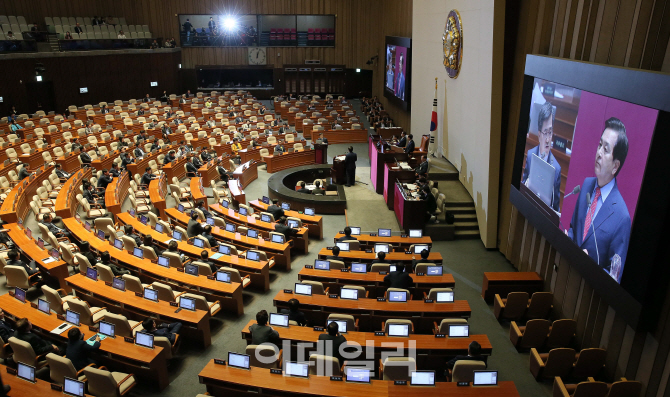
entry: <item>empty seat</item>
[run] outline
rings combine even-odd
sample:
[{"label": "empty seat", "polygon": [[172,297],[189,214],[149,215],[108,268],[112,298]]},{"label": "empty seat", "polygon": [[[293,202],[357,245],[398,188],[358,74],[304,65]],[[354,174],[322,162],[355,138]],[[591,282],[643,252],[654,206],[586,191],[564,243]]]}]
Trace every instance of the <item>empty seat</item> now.
[{"label": "empty seat", "polygon": [[573,368],[576,358],[575,350],[570,348],[560,348],[552,349],[549,353],[543,354],[538,353],[536,349],[532,347],[530,355],[530,371],[537,381],[543,378],[565,377],[569,375]]},{"label": "empty seat", "polygon": [[248,345],[246,348],[246,354],[250,356],[250,365],[255,367],[266,368],[281,368],[282,362],[282,350],[267,344],[261,345]]},{"label": "empty seat", "polygon": [[522,318],[526,311],[528,303],[528,292],[510,292],[506,299],[502,299],[498,294],[495,295],[494,306],[494,314],[497,320],[506,319],[511,319],[516,320]]},{"label": "empty seat", "polygon": [[383,380],[404,380],[409,381],[411,376],[411,372],[416,371],[416,363],[414,357],[386,357],[383,362],[380,358],[380,371],[383,375]]},{"label": "empty seat", "polygon": [[521,349],[540,348],[546,343],[549,332],[550,324],[549,320],[539,319],[534,319],[527,322],[526,326],[520,326],[515,323],[517,322],[512,321],[510,327],[510,340],[517,349]]}]

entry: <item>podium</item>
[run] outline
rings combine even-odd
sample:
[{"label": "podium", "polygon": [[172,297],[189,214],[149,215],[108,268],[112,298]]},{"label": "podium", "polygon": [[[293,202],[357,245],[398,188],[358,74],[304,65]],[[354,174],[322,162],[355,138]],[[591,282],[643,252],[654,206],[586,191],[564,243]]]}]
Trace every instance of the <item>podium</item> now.
[{"label": "podium", "polygon": [[327,154],[328,144],[315,143],[313,144],[315,151],[316,149],[316,164],[327,164]]},{"label": "podium", "polygon": [[346,184],[346,175],[345,164],[343,160],[338,160],[336,155],[333,159],[333,165],[331,168],[331,178],[333,184],[342,185]]}]

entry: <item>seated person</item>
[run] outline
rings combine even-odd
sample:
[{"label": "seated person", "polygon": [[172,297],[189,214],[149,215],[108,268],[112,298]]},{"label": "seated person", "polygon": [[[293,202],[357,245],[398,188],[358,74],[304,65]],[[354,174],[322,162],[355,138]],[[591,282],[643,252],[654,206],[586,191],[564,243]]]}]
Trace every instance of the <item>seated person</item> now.
[{"label": "seated person", "polygon": [[107,169],[102,169],[102,174],[98,180],[98,182],[97,186],[99,190],[105,191],[107,187],[113,180],[109,173]]},{"label": "seated person", "polygon": [[153,174],[152,173],[152,168],[150,167],[145,167],[145,172],[142,176],[140,181],[140,185],[148,187],[152,179],[153,180],[157,178],[157,176]]},{"label": "seated person", "polygon": [[255,345],[259,345],[263,343],[271,343],[279,347],[281,343],[278,332],[273,329],[272,327],[267,325],[269,316],[266,310],[260,310],[256,316],[257,324],[252,324],[249,328],[252,338],[251,344]]},{"label": "seated person", "polygon": [[384,283],[390,288],[410,289],[413,284],[413,280],[410,275],[412,263],[406,262],[404,266],[404,272],[402,268],[398,268],[395,272],[392,272],[385,276]]},{"label": "seated person", "polygon": [[145,331],[159,337],[167,337],[171,344],[175,344],[174,343],[176,339],[176,335],[179,334],[182,324],[181,322],[169,323],[162,323],[157,326],[153,318],[147,318],[141,323]]},{"label": "seated person", "polygon": [[81,244],[79,253],[86,257],[91,265],[92,266],[96,266],[94,265],[98,262],[98,258],[90,249],[90,243],[87,241],[83,241]]},{"label": "seated person", "polygon": [[280,141],[274,148],[274,154],[282,154],[286,152],[286,150],[283,144]]},{"label": "seated person", "polygon": [[15,266],[22,267],[27,271],[28,276],[32,276],[41,272],[38,269],[34,269],[29,265],[19,259],[19,252],[13,249],[8,251],[7,255],[8,259],[5,264],[9,266]]},{"label": "seated person", "polygon": [[420,263],[430,263],[428,259],[429,255],[429,250],[425,249],[421,251],[420,256],[421,260],[413,259],[412,262],[412,268],[415,269],[417,264]]},{"label": "seated person", "polygon": [[447,367],[447,376],[448,380],[451,380],[452,371],[455,364],[460,360],[470,360],[481,361],[487,364],[487,357],[482,355],[481,354],[481,345],[477,341],[473,341],[469,344],[468,351],[468,355],[459,355],[450,360],[446,363]]},{"label": "seated person", "polygon": [[16,338],[29,343],[33,349],[35,354],[39,356],[51,352],[62,356],[64,352],[64,348],[60,348],[56,345],[46,341],[39,336],[31,332],[33,326],[27,318],[21,318],[16,323],[16,330],[14,334]]},{"label": "seated person", "polygon": [[55,166],[55,171],[59,179],[67,179],[72,175],[62,170],[61,165],[62,164],[56,163]]},{"label": "seated person", "polygon": [[328,142],[327,138],[324,138],[323,133],[320,133],[317,142],[318,144],[318,141],[321,141],[322,144],[328,144]]},{"label": "seated person", "polygon": [[319,335],[317,351],[322,353],[324,355],[334,357],[338,359],[341,367],[344,362],[341,349],[346,345],[347,341],[343,335],[339,333],[339,326],[337,322],[333,321],[326,327],[327,333]]},{"label": "seated person", "polygon": [[164,157],[163,164],[165,165],[169,164],[173,161],[176,160],[175,152],[174,150],[170,150],[166,156]]},{"label": "seated person", "polygon": [[186,163],[186,176],[189,177],[196,177],[198,174],[198,168],[199,168],[196,164],[196,159],[195,157],[191,157]]},{"label": "seated person", "polygon": [[109,173],[112,178],[114,177],[118,177],[120,176],[120,172],[117,163],[112,163]]},{"label": "seated person", "polygon": [[352,236],[351,235],[351,228],[348,226],[344,228],[344,236],[339,237],[337,240],[338,242],[350,240],[357,240],[357,238]]},{"label": "seated person", "polygon": [[326,259],[327,260],[340,260],[341,262],[342,258],[340,256],[339,258],[340,248],[336,246],[335,246],[332,249],[332,255],[327,256]]},{"label": "seated person", "polygon": [[203,263],[209,266],[213,274],[217,272],[218,268],[214,263],[209,261],[209,257],[208,252],[207,250],[203,250],[201,253],[200,259],[198,261]]},{"label": "seated person", "polygon": [[306,186],[305,182],[300,182],[300,189],[297,190],[297,192],[302,193],[311,194],[311,192],[310,190],[306,188]]},{"label": "seated person", "polygon": [[424,185],[422,189],[422,193],[420,197],[422,201],[423,200],[427,202],[426,208],[425,219],[426,222],[435,223],[439,223],[435,215],[435,211],[437,208],[437,203],[434,195],[432,194],[428,185]]},{"label": "seated person", "polygon": [[204,226],[202,236],[206,238],[208,241],[211,247],[215,247],[219,246],[217,241],[212,234],[212,226],[208,224],[208,225]]},{"label": "seated person", "polygon": [[163,254],[164,250],[157,246],[154,241],[153,237],[151,235],[147,234],[146,236],[145,234],[143,241],[143,245],[146,247],[152,248],[156,254],[157,256],[161,256]]},{"label": "seated person", "polygon": [[3,340],[3,341],[7,340],[7,342],[10,337],[14,336],[15,330],[13,326],[9,323],[5,317],[4,312],[0,307],[0,336]]},{"label": "seated person", "polygon": [[286,241],[290,240],[291,237],[296,235],[298,231],[294,229],[287,225],[287,221],[286,217],[282,216],[277,220],[274,228],[277,233],[282,233],[285,237]]},{"label": "seated person", "polygon": [[189,238],[194,237],[201,234],[203,232],[203,228],[198,219],[199,219],[199,216],[194,210],[191,215],[191,218],[188,223],[187,228],[187,233]]},{"label": "seated person", "polygon": [[124,228],[124,235],[132,238],[135,242],[138,247],[142,244],[142,241],[139,235],[135,232],[134,228],[130,225],[125,225]]},{"label": "seated person", "polygon": [[272,199],[272,204],[267,208],[267,212],[273,215],[274,219],[276,220],[284,216],[284,210],[278,204],[278,199]]},{"label": "seated person", "polygon": [[178,249],[178,242],[175,240],[173,240],[168,243],[168,248],[166,252],[174,253],[175,254],[179,255],[182,262],[184,262],[186,258],[184,254],[180,253]]},{"label": "seated person", "polygon": [[321,188],[321,181],[318,180],[314,182],[315,186],[315,188],[312,192],[312,194],[317,195],[325,195],[325,190]]},{"label": "seated person", "polygon": [[131,274],[129,270],[120,267],[111,261],[111,256],[108,251],[104,251],[101,255],[101,264],[109,267],[115,277],[119,277],[125,274]]},{"label": "seated person", "polygon": [[53,222],[52,214],[47,213],[43,215],[43,220],[41,223],[52,233],[57,237],[70,237],[70,232],[64,229],[57,227]]},{"label": "seated person", "polygon": [[204,201],[197,201],[196,204],[196,209],[200,210],[203,214],[204,214],[205,218],[211,218],[212,216],[212,214],[206,209],[204,205]]},{"label": "seated person", "polygon": [[92,161],[91,157],[90,156],[87,152],[83,151],[82,151],[79,156],[83,167],[91,166],[90,165],[90,164]]},{"label": "seated person", "polygon": [[84,335],[78,327],[72,327],[68,332],[68,341],[66,351],[66,358],[70,359],[75,369],[78,371],[91,364],[96,364],[89,356],[91,354],[97,352],[100,346],[100,336],[96,334],[94,345],[89,345],[84,339],[83,341]]},{"label": "seated person", "polygon": [[415,168],[415,177],[417,178],[421,177],[425,177],[428,171],[428,164],[429,164],[426,156],[425,155],[421,157],[421,161],[420,165]]},{"label": "seated person", "polygon": [[297,322],[301,326],[305,326],[307,322],[304,313],[298,310],[299,308],[299,301],[295,298],[288,300],[289,309],[281,309],[280,314],[288,314],[289,318],[289,321],[293,321]]},{"label": "seated person", "polygon": [[380,263],[381,264],[390,264],[390,262],[385,260],[386,254],[385,252],[381,251],[377,253],[377,259],[372,260],[372,264]]}]

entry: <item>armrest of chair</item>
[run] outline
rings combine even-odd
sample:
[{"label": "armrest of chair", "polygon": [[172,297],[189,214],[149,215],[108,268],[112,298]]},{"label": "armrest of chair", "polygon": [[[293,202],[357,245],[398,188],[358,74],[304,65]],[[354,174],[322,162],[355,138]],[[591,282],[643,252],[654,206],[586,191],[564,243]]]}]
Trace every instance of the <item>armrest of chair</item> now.
[{"label": "armrest of chair", "polygon": [[89,204],[92,209],[104,209],[100,204],[96,203],[91,203],[93,204]]},{"label": "armrest of chair", "polygon": [[424,300],[427,299],[428,299],[428,295],[425,291],[423,292]]},{"label": "armrest of chair", "polygon": [[66,296],[68,295],[66,291],[63,289],[57,289],[56,291],[58,292],[61,297]]},{"label": "armrest of chair", "polygon": [[[133,326],[131,326],[131,329],[133,329],[143,324],[140,322],[139,322]],[[101,368],[102,370],[102,367]]]},{"label": "armrest of chair", "polygon": [[179,292],[174,295],[175,299],[176,298],[180,296],[186,292],[183,291],[181,292]]},{"label": "armrest of chair", "polygon": [[494,314],[497,320],[498,318],[499,320],[502,311],[504,307],[504,303],[502,299],[499,294],[495,294],[494,299]]},{"label": "armrest of chair", "polygon": [[91,314],[94,314],[99,312],[103,310],[106,310],[106,307],[102,307],[97,310],[91,312]]},{"label": "armrest of chair", "polygon": [[[117,386],[119,386],[125,382],[125,381],[134,376],[134,374],[130,373],[132,374],[128,374],[127,376],[117,383]],[[126,392],[131,389],[129,387],[126,391]]]},{"label": "armrest of chair", "polygon": [[88,365],[77,372],[77,377],[81,376],[81,374],[83,374],[85,368],[90,367],[95,367],[95,364],[92,363]]},{"label": "armrest of chair", "polygon": [[512,321],[510,325],[510,340],[516,348],[518,345],[520,341],[523,336],[523,334],[518,326],[515,321]]},{"label": "armrest of chair", "polygon": [[564,382],[562,381],[561,377],[557,376],[554,378],[553,393],[553,397],[569,397],[570,395],[568,391],[565,386]]},{"label": "armrest of chair", "polygon": [[382,359],[379,359],[379,368],[380,374],[383,374],[383,368],[384,368],[383,364]]},{"label": "armrest of chair", "polygon": [[530,361],[530,370],[533,375],[536,379],[540,379],[542,371],[546,365],[535,348],[531,348],[529,359]]},{"label": "armrest of chair", "polygon": [[325,295],[328,295],[329,293],[329,287],[326,287],[324,291]]},{"label": "armrest of chair", "polygon": [[38,271],[37,272],[33,274],[28,277],[30,280],[33,277],[41,275],[41,273],[42,272]]}]

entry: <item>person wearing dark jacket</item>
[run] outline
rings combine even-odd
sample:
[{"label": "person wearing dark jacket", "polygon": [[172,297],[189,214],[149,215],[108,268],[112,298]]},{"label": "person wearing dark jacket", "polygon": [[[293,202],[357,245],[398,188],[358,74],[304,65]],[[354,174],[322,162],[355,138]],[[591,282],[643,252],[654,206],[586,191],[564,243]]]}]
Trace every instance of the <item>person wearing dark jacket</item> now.
[{"label": "person wearing dark jacket", "polygon": [[154,176],[151,171],[151,167],[145,167],[145,172],[142,176],[140,182],[140,184],[145,186],[148,188],[149,185],[151,181],[152,180],[157,178],[155,174]]},{"label": "person wearing dark jacket", "polygon": [[337,358],[341,366],[344,362],[341,350],[342,344],[346,345],[347,341],[343,335],[339,333],[339,325],[334,321],[327,325],[327,334],[320,334],[318,339],[319,341],[317,351],[321,352],[325,355]]},{"label": "person wearing dark jacket", "polygon": [[437,203],[435,198],[433,194],[432,194],[428,185],[424,185],[422,190],[421,199],[426,201],[426,209],[425,220],[426,222],[433,221],[434,223],[438,223],[437,219],[434,217],[434,213],[437,208]]},{"label": "person wearing dark jacket", "polygon": [[46,341],[39,336],[31,332],[33,326],[27,318],[21,318],[16,323],[16,330],[14,334],[16,338],[29,343],[33,349],[34,353],[37,355],[42,355],[51,352],[59,355],[63,354],[62,350],[57,346]]},{"label": "person wearing dark jacket", "polygon": [[212,234],[212,226],[207,224],[204,228],[202,235],[204,237],[207,239],[211,247],[215,247],[219,246],[217,241]]},{"label": "person wearing dark jacket", "polygon": [[118,164],[117,163],[113,163],[111,166],[111,168],[109,171],[109,173],[112,178],[121,176],[120,175],[120,172],[118,168]]},{"label": "person wearing dark jacket", "polygon": [[407,139],[406,135],[404,131],[402,131],[400,140],[397,142],[396,146],[404,148],[405,147],[407,143]]},{"label": "person wearing dark jacket", "polygon": [[202,233],[203,232],[203,228],[201,224],[199,223],[198,218],[198,214],[194,211],[192,214],[187,226],[187,233],[188,237],[194,237]]},{"label": "person wearing dark jacket", "polygon": [[84,336],[78,328],[74,327],[68,331],[68,342],[66,350],[66,358],[70,359],[70,360],[77,371],[81,370],[85,367],[91,364],[96,364],[89,356],[92,353],[96,352],[100,346],[100,336],[96,334],[94,343],[91,347],[83,338]]},{"label": "person wearing dark jacket", "polygon": [[274,219],[276,220],[284,216],[284,211],[278,204],[278,200],[276,199],[272,199],[272,205],[271,205],[267,208],[267,212],[273,215]]},{"label": "person wearing dark jacket", "polygon": [[192,157],[186,164],[186,176],[189,177],[196,177],[198,172],[198,168],[194,163],[194,157]]},{"label": "person wearing dark jacket", "polygon": [[344,236],[339,237],[339,238],[336,240],[340,242],[342,241],[353,240],[357,240],[357,238],[352,236],[351,235],[351,228],[348,226],[344,228]]},{"label": "person wearing dark jacket", "polygon": [[251,344],[255,345],[259,345],[263,343],[271,343],[279,347],[281,343],[278,332],[273,329],[272,327],[267,325],[269,316],[266,310],[260,310],[256,316],[257,324],[254,324],[249,327],[250,332],[252,336],[252,340]]},{"label": "person wearing dark jacket", "polygon": [[81,243],[80,252],[78,252],[88,259],[89,263],[93,266],[95,266],[98,261],[97,257],[94,253],[90,251],[90,244],[88,241],[84,241]]},{"label": "person wearing dark jacket", "polygon": [[404,151],[406,154],[410,154],[414,151],[415,147],[415,144],[413,140],[413,135],[411,134],[408,135],[409,140],[404,150]]},{"label": "person wearing dark jacket", "polygon": [[280,233],[284,235],[287,242],[293,235],[294,237],[297,233],[297,231],[286,224],[287,222],[286,218],[282,216],[277,220],[276,218],[276,223],[274,228],[277,233]]},{"label": "person wearing dark jacket", "polygon": [[92,160],[89,154],[84,151],[83,150],[80,154],[80,157],[82,164],[84,167],[89,166],[92,161]]},{"label": "person wearing dark jacket", "polygon": [[148,318],[141,323],[145,331],[159,337],[167,337],[171,344],[175,344],[174,343],[176,339],[176,335],[179,334],[182,324],[181,322],[169,323],[161,323],[158,327],[153,318]]},{"label": "person wearing dark jacket", "polygon": [[346,184],[345,186],[349,187],[355,185],[355,178],[357,155],[353,151],[353,147],[349,145],[348,153],[346,153],[344,162],[345,164],[346,180]]},{"label": "person wearing dark jacket", "polygon": [[115,277],[117,277],[121,276],[125,274],[130,274],[130,271],[119,267],[111,261],[111,256],[108,251],[104,251],[101,255],[101,264],[109,267]]},{"label": "person wearing dark jacket", "polygon": [[321,188],[321,182],[317,180],[317,181],[314,182],[315,186],[315,188],[312,192],[312,194],[317,195],[325,195],[325,190]]},{"label": "person wearing dark jacket", "polygon": [[332,254],[334,255],[330,255],[326,257],[326,260],[343,260],[341,259],[343,258],[339,257],[340,249],[338,246],[334,246],[332,249]]},{"label": "person wearing dark jacket", "polygon": [[175,151],[173,150],[171,150],[164,158],[163,164],[166,165],[170,163],[175,160],[176,160]]},{"label": "person wearing dark jacket", "polygon": [[68,179],[71,175],[71,174],[66,172],[61,169],[61,165],[57,163],[55,165],[55,171],[58,178],[63,179]]},{"label": "person wearing dark jacket", "polygon": [[32,276],[40,272],[38,269],[34,269],[24,262],[19,259],[19,252],[15,250],[11,250],[7,252],[8,259],[6,262],[6,266],[14,266],[23,267],[29,276]]},{"label": "person wearing dark jacket", "polygon": [[161,256],[163,254],[164,250],[160,248],[155,244],[152,236],[148,234],[144,235],[143,242],[142,242],[145,247],[152,248],[157,256]]},{"label": "person wearing dark jacket", "polygon": [[413,269],[415,269],[417,264],[420,263],[430,263],[428,259],[429,255],[429,250],[425,249],[420,252],[420,260],[414,259],[412,261],[412,265]]},{"label": "person wearing dark jacket", "polygon": [[468,355],[459,355],[450,360],[446,363],[447,367],[447,377],[450,381],[453,368],[456,363],[461,360],[468,360],[481,361],[487,364],[487,357],[481,354],[481,345],[477,341],[473,341],[469,344],[468,351]]},{"label": "person wearing dark jacket", "polygon": [[32,175],[32,174],[28,169],[28,163],[22,163],[23,167],[20,170],[18,176],[18,178],[20,181]]},{"label": "person wearing dark jacket", "polygon": [[298,299],[292,298],[288,302],[289,309],[281,309],[281,314],[288,314],[289,318],[289,321],[293,321],[297,322],[299,326],[305,326],[307,323],[304,313],[298,310],[299,308],[299,303]]},{"label": "person wearing dark jacket", "polygon": [[428,162],[426,157],[425,155],[421,157],[421,161],[420,165],[415,168],[416,177],[425,176],[427,176],[426,175],[428,171]]},{"label": "person wearing dark jacket", "polygon": [[214,263],[209,261],[209,255],[207,250],[203,250],[201,253],[201,258],[197,261],[203,263],[209,266],[212,273],[213,274],[217,272],[218,268]]},{"label": "person wearing dark jacket", "polygon": [[106,190],[107,187],[113,180],[109,173],[107,169],[103,169],[102,171],[102,175],[100,177],[98,181],[97,187]]},{"label": "person wearing dark jacket", "polygon": [[121,158],[122,158],[122,162],[121,166],[123,169],[127,169],[128,164],[132,164],[134,161],[134,159],[130,156],[129,156],[127,152],[123,152]]},{"label": "person wearing dark jacket", "polygon": [[300,186],[301,188],[297,190],[297,192],[302,193],[311,194],[311,192],[310,190],[306,188],[306,186],[305,182],[300,182]]},{"label": "person wearing dark jacket", "polygon": [[381,251],[377,253],[377,259],[372,260],[372,264],[378,264],[376,263],[385,264],[390,264],[390,262],[386,261],[385,258],[386,257],[386,253],[382,251]]},{"label": "person wearing dark jacket", "polygon": [[0,336],[5,343],[7,343],[8,339],[13,336],[14,336],[15,330],[13,326],[5,319],[4,311],[0,308]]},{"label": "person wearing dark jacket", "polygon": [[204,201],[197,201],[196,204],[196,209],[200,210],[206,218],[211,218],[213,217],[211,213],[204,207]]},{"label": "person wearing dark jacket", "polygon": [[413,284],[413,280],[410,275],[411,267],[411,263],[407,262],[404,267],[404,271],[401,269],[386,275],[384,279],[384,283],[390,288],[409,289]]},{"label": "person wearing dark jacket", "polygon": [[142,244],[142,240],[141,239],[137,233],[135,233],[134,228],[130,225],[125,225],[124,228],[124,235],[125,235],[132,238],[135,242],[138,247]]}]

